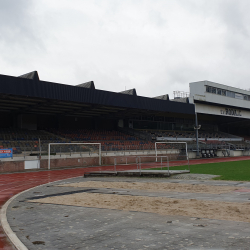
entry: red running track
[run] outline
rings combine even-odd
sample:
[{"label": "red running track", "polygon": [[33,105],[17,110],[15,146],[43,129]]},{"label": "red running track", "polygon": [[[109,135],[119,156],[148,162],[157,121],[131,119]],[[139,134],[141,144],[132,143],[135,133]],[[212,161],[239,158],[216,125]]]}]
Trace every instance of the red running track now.
[{"label": "red running track", "polygon": [[[80,168],[74,169],[56,170],[48,171],[28,172],[24,173],[2,174],[0,176],[0,209],[4,203],[14,195],[30,188],[40,185],[55,181],[81,176],[86,172],[92,171],[109,170],[114,170],[113,166],[106,166],[104,167],[98,167]],[[233,161],[246,160],[250,160],[250,156],[246,156],[248,157],[218,158],[190,160],[190,164],[196,164],[209,163],[222,162]],[[14,246],[9,242],[0,224],[0,250],[15,250]],[[171,166],[182,165],[182,161],[174,161],[176,162],[171,162]],[[117,166],[117,170],[121,170],[124,169],[124,166]],[[134,167],[127,165],[126,170],[134,168]]]}]

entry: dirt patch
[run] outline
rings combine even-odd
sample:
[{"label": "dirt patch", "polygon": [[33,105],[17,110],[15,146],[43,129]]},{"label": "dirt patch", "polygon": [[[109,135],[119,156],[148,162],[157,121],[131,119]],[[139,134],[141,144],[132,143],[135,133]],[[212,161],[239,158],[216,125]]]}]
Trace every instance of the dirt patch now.
[{"label": "dirt patch", "polygon": [[143,182],[112,182],[92,181],[88,181],[84,182],[74,183],[59,185],[60,186],[67,187],[65,186],[72,187],[82,187],[105,188],[125,189],[142,190],[150,191],[169,192],[178,192],[199,193],[204,193],[217,194],[226,193],[238,190],[240,188],[238,188],[231,186],[217,186],[198,184],[195,185],[191,184],[169,183],[165,183]]},{"label": "dirt patch", "polygon": [[32,202],[46,203],[90,207],[99,208],[114,209],[130,211],[135,211],[155,213],[162,215],[179,215],[193,217],[198,217],[223,220],[238,221],[250,222],[250,216],[249,212],[250,208],[250,203],[238,203],[228,202],[208,201],[204,201],[193,199],[177,199],[161,197],[135,196],[110,194],[88,193],[77,193],[75,194],[46,198],[29,201]]}]

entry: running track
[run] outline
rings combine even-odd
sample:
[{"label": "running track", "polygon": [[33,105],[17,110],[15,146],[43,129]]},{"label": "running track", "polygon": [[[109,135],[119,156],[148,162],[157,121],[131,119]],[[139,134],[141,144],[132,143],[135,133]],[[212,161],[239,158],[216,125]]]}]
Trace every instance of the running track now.
[{"label": "running track", "polygon": [[[46,171],[28,172],[22,173],[4,174],[0,174],[0,210],[4,203],[14,195],[18,193],[33,187],[55,181],[70,178],[81,176],[86,172],[92,171],[109,170],[113,170],[113,166],[106,166],[104,167],[98,167],[82,168],[72,169],[58,170]],[[206,163],[225,162],[229,161],[250,160],[250,155],[245,157],[238,157],[218,158],[190,160],[190,165],[197,164]],[[0,224],[0,249],[5,250],[13,250],[15,249],[6,236],[3,231],[3,230]],[[171,162],[171,166],[182,165],[182,162],[174,161],[176,162]],[[124,166],[117,166],[117,170],[121,170],[124,169]],[[129,170],[129,164],[125,169]]]}]

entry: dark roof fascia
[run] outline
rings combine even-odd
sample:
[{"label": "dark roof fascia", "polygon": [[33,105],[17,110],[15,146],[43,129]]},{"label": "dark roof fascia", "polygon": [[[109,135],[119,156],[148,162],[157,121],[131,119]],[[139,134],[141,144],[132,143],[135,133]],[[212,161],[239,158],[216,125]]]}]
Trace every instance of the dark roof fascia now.
[{"label": "dark roof fascia", "polygon": [[108,91],[84,88],[81,88],[74,86],[44,81],[39,81],[39,82],[28,79],[3,75],[0,75],[0,93],[5,94],[21,96],[59,100],[66,101],[82,103],[95,104],[119,107],[137,109],[151,110],[154,111],[189,114],[194,114],[195,112],[194,104],[190,104],[174,102],[146,97],[127,95],[122,94]]}]

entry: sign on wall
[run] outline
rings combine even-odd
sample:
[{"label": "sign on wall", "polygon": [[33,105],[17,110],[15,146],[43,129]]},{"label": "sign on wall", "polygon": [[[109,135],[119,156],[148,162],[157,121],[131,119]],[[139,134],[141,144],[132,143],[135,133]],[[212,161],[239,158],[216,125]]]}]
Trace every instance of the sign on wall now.
[{"label": "sign on wall", "polygon": [[242,118],[250,119],[250,111],[244,110],[237,108],[231,107],[233,108],[227,108],[219,106],[211,105],[196,103],[195,105],[195,109],[197,113],[210,114],[215,115],[226,116]]},{"label": "sign on wall", "polygon": [[8,158],[13,157],[13,153],[12,149],[0,149],[0,158]]},{"label": "sign on wall", "polygon": [[222,109],[220,110],[222,115],[236,116],[240,116],[238,117],[242,116],[241,114],[241,110],[234,109],[230,108],[224,108],[226,109]]}]

